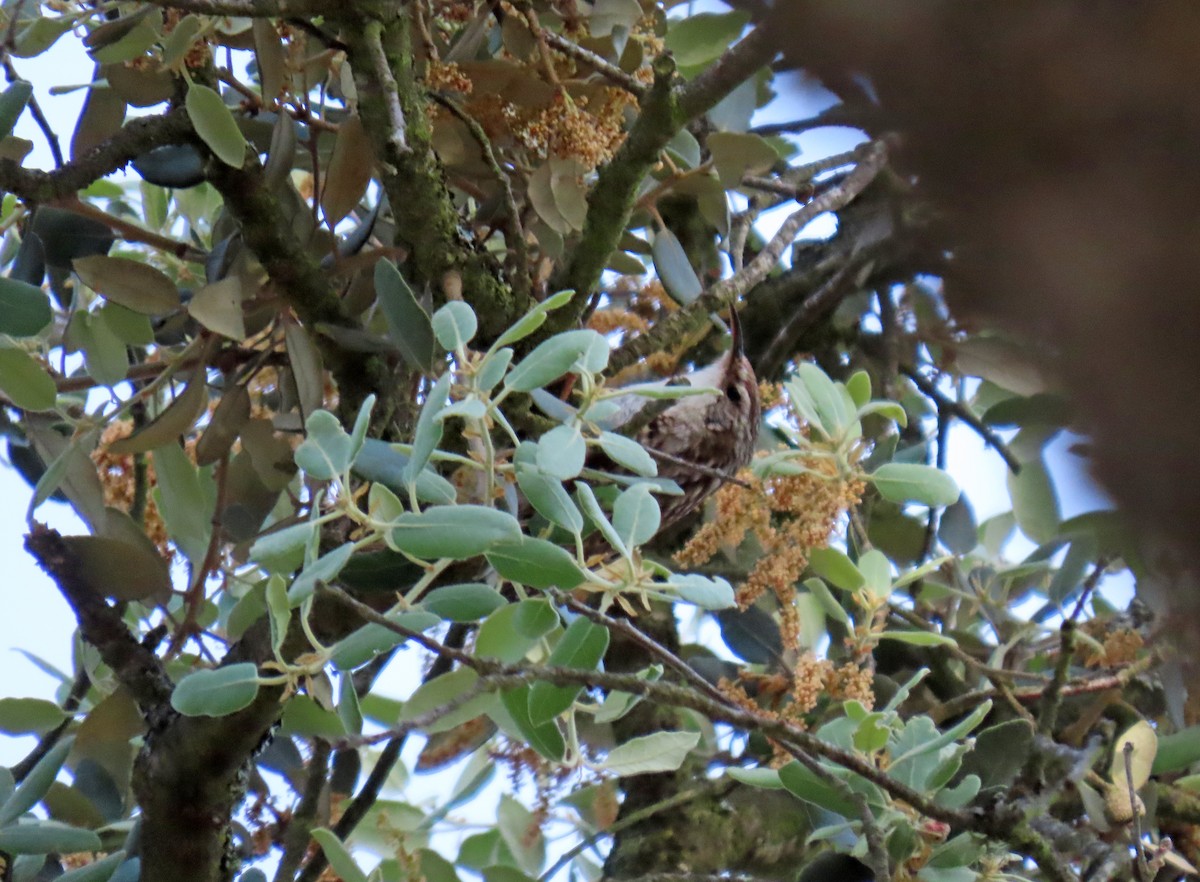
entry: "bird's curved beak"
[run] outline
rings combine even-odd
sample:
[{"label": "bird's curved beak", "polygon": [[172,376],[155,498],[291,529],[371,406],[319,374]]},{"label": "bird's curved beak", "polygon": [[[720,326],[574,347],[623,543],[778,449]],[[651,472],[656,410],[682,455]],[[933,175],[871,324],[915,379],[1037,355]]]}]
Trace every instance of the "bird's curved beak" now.
[{"label": "bird's curved beak", "polygon": [[736,305],[730,307],[731,353],[735,356],[744,356],[744,347],[742,329],[739,316]]}]

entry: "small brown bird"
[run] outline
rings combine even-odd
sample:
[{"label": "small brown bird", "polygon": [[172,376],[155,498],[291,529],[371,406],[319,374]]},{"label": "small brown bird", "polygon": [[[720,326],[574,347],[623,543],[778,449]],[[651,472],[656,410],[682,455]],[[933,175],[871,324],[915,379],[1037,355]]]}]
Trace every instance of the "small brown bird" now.
[{"label": "small brown bird", "polygon": [[[731,314],[732,339],[730,348],[712,364],[672,379],[629,387],[633,389],[681,385],[714,388],[716,393],[679,398],[655,416],[636,434],[637,440],[658,460],[658,474],[676,482],[684,492],[679,496],[663,496],[660,500],[663,528],[699,507],[721,484],[749,462],[756,443],[761,417],[761,408],[756,375],[743,350],[742,330],[737,314],[734,310]],[[614,400],[622,407],[613,422],[617,429],[634,421],[651,400],[632,393]]]}]

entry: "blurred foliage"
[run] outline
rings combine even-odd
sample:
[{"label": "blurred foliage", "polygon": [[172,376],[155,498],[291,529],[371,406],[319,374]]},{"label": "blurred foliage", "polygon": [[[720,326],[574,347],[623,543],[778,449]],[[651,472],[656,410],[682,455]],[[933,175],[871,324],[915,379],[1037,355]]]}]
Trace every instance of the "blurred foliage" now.
[{"label": "blurred foliage", "polygon": [[[1122,611],[1099,590],[1111,575],[1151,576],[1117,511],[1063,518],[1045,448],[1073,422],[1072,402],[1036,369],[1025,340],[955,322],[937,280],[945,264],[917,185],[887,165],[887,135],[836,157],[802,157],[787,126],[754,127],[755,112],[777,101],[771,53],[744,12],[629,0],[373,4],[208,2],[6,3],[2,9],[10,85],[0,96],[0,261],[0,422],[11,465],[32,485],[27,545],[77,613],[75,664],[54,699],[0,699],[0,731],[37,740],[28,758],[0,774],[0,856],[8,880],[244,879],[359,880],[518,880],[656,875],[950,880],[1116,878],[1189,871],[1195,855],[1194,707],[1172,661],[1148,642],[1154,623],[1137,602]],[[756,458],[689,519],[662,529],[661,505],[680,489],[637,438],[638,421],[714,391],[693,372],[727,348],[719,312],[737,305],[764,406]],[[47,174],[21,166],[31,145],[11,132],[20,118],[44,119],[20,63],[75,41],[96,65],[66,156]],[[1011,509],[981,521],[945,467],[954,422],[981,436],[1008,468]],[[69,501],[89,532],[65,537],[35,522],[47,502]],[[430,793],[399,757],[413,738],[426,738],[413,772],[452,768],[451,783]],[[826,239],[800,238],[808,221],[832,211],[838,231]],[[791,213],[776,233],[759,219],[779,206]]]}]

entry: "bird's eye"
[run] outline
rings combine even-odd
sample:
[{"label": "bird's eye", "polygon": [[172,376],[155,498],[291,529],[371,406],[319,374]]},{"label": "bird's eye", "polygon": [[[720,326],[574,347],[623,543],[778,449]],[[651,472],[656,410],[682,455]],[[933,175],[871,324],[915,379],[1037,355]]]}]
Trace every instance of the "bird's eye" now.
[{"label": "bird's eye", "polygon": [[735,385],[729,385],[726,390],[726,397],[735,404],[740,403],[741,395],[739,388]]}]

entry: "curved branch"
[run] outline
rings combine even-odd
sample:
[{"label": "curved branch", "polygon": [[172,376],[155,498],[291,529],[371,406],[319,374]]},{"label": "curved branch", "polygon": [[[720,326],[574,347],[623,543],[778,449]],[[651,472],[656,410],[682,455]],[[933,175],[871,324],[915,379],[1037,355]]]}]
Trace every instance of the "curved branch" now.
[{"label": "curved branch", "polygon": [[25,548],[37,560],[39,565],[55,582],[78,620],[82,637],[97,649],[118,680],[131,694],[144,714],[152,721],[170,713],[169,702],[172,689],[171,681],[157,656],[136,640],[118,613],[86,584],[80,562],[57,531],[36,522],[25,538]]},{"label": "curved branch", "polygon": [[135,158],[155,147],[194,142],[196,137],[185,110],[178,108],[161,115],[132,119],[109,139],[97,146],[80,158],[52,171],[25,169],[11,159],[0,159],[0,187],[30,202],[48,202],[75,197],[78,191],[98,180],[123,168]]}]

